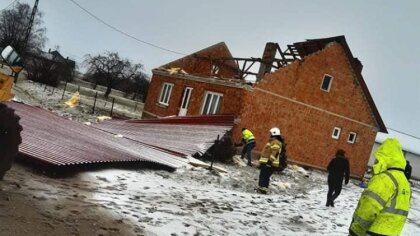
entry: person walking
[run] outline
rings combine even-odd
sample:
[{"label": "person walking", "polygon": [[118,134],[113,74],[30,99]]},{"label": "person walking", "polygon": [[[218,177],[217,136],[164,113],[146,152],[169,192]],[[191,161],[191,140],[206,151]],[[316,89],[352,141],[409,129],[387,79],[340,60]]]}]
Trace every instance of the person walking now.
[{"label": "person walking", "polygon": [[243,147],[241,155],[241,159],[244,159],[245,155],[247,159],[247,164],[250,166],[252,166],[252,151],[255,147],[256,146],[256,142],[255,138],[253,134],[249,129],[245,128],[243,128],[242,131],[242,142],[243,142],[245,146]]},{"label": "person walking", "polygon": [[345,184],[348,184],[350,172],[349,163],[345,156],[345,151],[341,149],[336,151],[336,156],[330,162],[327,168],[329,174],[328,177],[328,188],[327,201],[326,206],[334,207],[334,200],[340,195],[342,188],[343,180],[345,176]]},{"label": "person walking", "polygon": [[263,194],[267,194],[270,178],[276,167],[277,169],[280,165],[280,155],[283,145],[282,140],[283,140],[281,136],[280,129],[276,127],[270,129],[270,135],[269,142],[265,146],[261,154],[259,161],[261,169],[260,171],[258,187],[258,191]]},{"label": "person walking", "polygon": [[404,173],[406,165],[406,161],[403,154],[400,142],[396,139],[390,138],[385,140],[374,153],[377,162],[373,166],[373,175],[368,184],[368,186],[363,192],[359,200],[358,205],[354,213],[349,230],[350,236],[379,235],[400,235],[406,222],[410,206],[411,190],[410,185]]},{"label": "person walking", "polygon": [[405,169],[405,171],[404,172],[407,179],[408,180],[410,180],[411,177],[412,167],[410,164],[410,163],[407,159],[406,162],[407,163]]}]

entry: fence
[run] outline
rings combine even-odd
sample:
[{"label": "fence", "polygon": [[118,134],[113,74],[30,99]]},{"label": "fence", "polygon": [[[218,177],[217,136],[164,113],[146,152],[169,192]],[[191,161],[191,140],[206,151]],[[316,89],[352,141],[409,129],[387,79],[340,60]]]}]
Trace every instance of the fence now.
[{"label": "fence", "polygon": [[119,116],[135,118],[140,118],[144,104],[136,101],[127,101],[128,99],[110,96],[108,98],[104,97],[104,92],[98,91],[79,86],[75,86],[69,83],[65,83],[61,88],[57,88],[47,85],[38,83],[28,80],[28,81],[32,82],[34,86],[39,86],[39,90],[46,92],[50,99],[57,100],[57,103],[62,103],[70,98],[75,92],[79,92],[80,96],[80,100],[79,103],[86,106],[91,110],[86,111],[92,114],[96,113],[105,114],[111,116]]}]

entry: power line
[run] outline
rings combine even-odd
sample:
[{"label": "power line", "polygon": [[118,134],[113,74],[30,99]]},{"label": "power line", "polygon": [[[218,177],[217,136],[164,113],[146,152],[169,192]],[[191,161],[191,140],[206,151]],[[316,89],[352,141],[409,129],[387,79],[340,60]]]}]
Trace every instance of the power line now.
[{"label": "power line", "polygon": [[92,17],[108,27],[130,38],[139,42],[156,48],[173,53],[181,55],[185,55],[187,54],[183,53],[168,49],[149,42],[145,41],[134,36],[125,32],[110,24],[100,18],[92,13],[88,10],[82,6],[77,2],[74,0],[70,0],[71,2],[84,11]]},{"label": "power line", "polygon": [[15,0],[10,3],[5,7],[0,11],[2,11],[6,10],[8,8],[14,4],[14,3],[18,1],[19,0]]}]

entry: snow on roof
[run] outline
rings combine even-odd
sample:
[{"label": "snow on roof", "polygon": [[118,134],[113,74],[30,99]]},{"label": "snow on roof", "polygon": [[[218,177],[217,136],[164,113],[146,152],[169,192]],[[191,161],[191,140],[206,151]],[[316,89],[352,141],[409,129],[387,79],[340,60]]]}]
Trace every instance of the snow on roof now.
[{"label": "snow on roof", "polygon": [[402,133],[388,128],[388,134],[382,133],[378,133],[376,138],[376,142],[381,143],[386,139],[389,138],[397,138],[400,142],[402,146],[404,151],[407,151],[415,154],[420,155],[420,139],[416,138],[413,136]]}]

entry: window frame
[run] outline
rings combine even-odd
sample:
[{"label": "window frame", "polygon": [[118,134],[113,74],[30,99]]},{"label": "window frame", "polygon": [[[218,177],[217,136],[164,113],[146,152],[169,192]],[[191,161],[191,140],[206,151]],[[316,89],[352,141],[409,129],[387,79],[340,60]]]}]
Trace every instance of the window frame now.
[{"label": "window frame", "polygon": [[[336,140],[338,140],[340,136],[341,132],[341,128],[339,127],[334,127],[331,137]],[[334,135],[334,134],[336,130],[338,130],[338,134],[336,135]]]},{"label": "window frame", "polygon": [[[351,144],[354,144],[356,141],[357,137],[357,133],[355,132],[349,132],[349,134],[347,138],[347,142]],[[355,136],[354,137],[354,139],[352,140],[350,140],[351,135]]]},{"label": "window frame", "polygon": [[174,85],[175,84],[164,82],[162,86],[160,94],[158,103],[165,106],[169,106],[169,103],[172,92]]},{"label": "window frame", "polygon": [[[325,92],[330,92],[332,85],[332,81],[333,83],[334,78],[333,76],[328,74],[324,74],[323,80],[322,80],[321,84],[320,89]],[[329,82],[327,90],[324,89],[323,86],[325,80],[327,76],[331,78]]]},{"label": "window frame", "polygon": [[[181,105],[180,108],[183,109],[188,109],[188,108],[192,94],[193,88],[191,87],[185,87],[183,92],[183,96],[181,101]],[[184,104],[185,102],[185,106],[184,108]]]},{"label": "window frame", "polygon": [[[206,92],[204,95],[204,97],[200,113],[202,115],[210,115],[217,114],[220,110],[222,104],[223,94],[215,92],[210,91],[206,91]],[[213,109],[213,112],[210,112],[211,107],[214,96],[217,96],[218,98],[216,105]],[[207,102],[207,98],[210,94],[210,101],[209,101],[206,113],[205,114],[205,110]]]},{"label": "window frame", "polygon": [[216,65],[212,65],[211,68],[211,74],[214,75],[218,75],[220,71],[220,66]]}]

